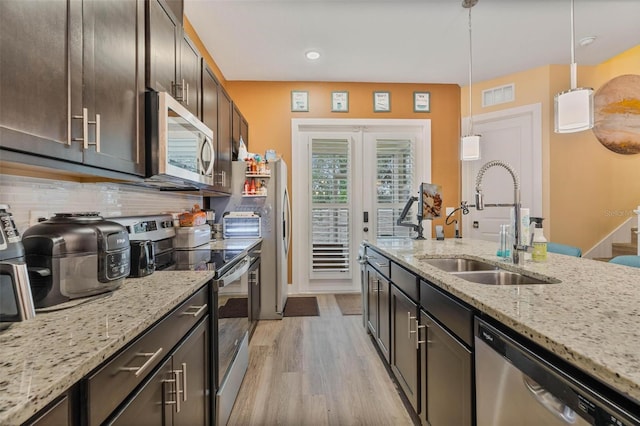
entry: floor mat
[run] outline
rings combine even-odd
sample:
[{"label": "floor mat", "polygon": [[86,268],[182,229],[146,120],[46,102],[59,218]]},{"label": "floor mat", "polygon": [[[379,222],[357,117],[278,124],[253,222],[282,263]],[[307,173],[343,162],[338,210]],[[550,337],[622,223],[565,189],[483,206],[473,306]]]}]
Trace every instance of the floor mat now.
[{"label": "floor mat", "polygon": [[248,317],[248,298],[231,298],[226,301],[225,305],[220,306],[218,314],[219,318],[239,318]]},{"label": "floor mat", "polygon": [[313,297],[288,297],[285,305],[284,312],[284,317],[307,316],[319,316],[319,309],[317,299],[314,295]]},{"label": "floor mat", "polygon": [[362,315],[362,297],[360,293],[356,294],[335,294],[336,301],[341,311],[342,315]]}]

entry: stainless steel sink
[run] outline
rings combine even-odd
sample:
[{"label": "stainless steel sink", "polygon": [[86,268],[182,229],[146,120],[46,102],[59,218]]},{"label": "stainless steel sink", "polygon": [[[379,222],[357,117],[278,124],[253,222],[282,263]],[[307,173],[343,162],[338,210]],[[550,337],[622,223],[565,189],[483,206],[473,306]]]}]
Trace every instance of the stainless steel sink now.
[{"label": "stainless steel sink", "polygon": [[491,285],[515,285],[538,284],[549,284],[560,283],[560,281],[549,277],[542,279],[525,274],[513,271],[509,271],[493,264],[479,260],[453,257],[454,258],[422,258],[421,260],[428,264],[466,280],[475,283]]},{"label": "stainless steel sink", "polygon": [[471,282],[490,285],[515,285],[538,284],[549,284],[560,283],[560,281],[552,278],[548,278],[542,279],[521,273],[498,269],[499,270],[487,271],[459,272],[452,272],[453,275]]},{"label": "stainless steel sink", "polygon": [[479,271],[499,270],[498,266],[485,262],[473,259],[459,258],[429,258],[427,259],[421,259],[425,262],[447,272]]}]

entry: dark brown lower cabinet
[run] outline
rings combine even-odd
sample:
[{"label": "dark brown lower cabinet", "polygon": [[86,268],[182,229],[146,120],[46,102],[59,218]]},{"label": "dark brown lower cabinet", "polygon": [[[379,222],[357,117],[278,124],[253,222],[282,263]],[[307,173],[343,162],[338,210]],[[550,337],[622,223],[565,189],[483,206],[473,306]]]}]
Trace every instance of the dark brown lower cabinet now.
[{"label": "dark brown lower cabinet", "polygon": [[389,281],[372,267],[368,265],[366,269],[367,281],[367,301],[368,305],[367,314],[367,325],[379,348],[387,361],[390,361],[390,342],[391,338],[390,333],[390,285]]},{"label": "dark brown lower cabinet", "polygon": [[391,285],[391,324],[392,331],[391,354],[391,369],[401,387],[416,413],[419,412],[418,399],[418,348],[416,331],[418,324],[418,305],[408,297],[394,285]]},{"label": "dark brown lower cabinet", "polygon": [[46,410],[35,419],[26,423],[28,426],[57,426],[70,425],[74,424],[69,413],[70,408],[69,395],[65,395]]},{"label": "dark brown lower cabinet", "polygon": [[107,423],[114,425],[140,425],[159,426],[202,425],[209,424],[209,335],[208,318],[205,318],[171,354],[121,408]]},{"label": "dark brown lower cabinet", "polygon": [[425,342],[420,344],[421,352],[421,408],[420,417],[423,424],[433,426],[469,426],[473,424],[472,415],[473,390],[472,385],[472,368],[473,356],[470,350],[442,327],[430,316],[422,310],[420,316],[420,324],[427,326],[420,329],[420,340]]}]

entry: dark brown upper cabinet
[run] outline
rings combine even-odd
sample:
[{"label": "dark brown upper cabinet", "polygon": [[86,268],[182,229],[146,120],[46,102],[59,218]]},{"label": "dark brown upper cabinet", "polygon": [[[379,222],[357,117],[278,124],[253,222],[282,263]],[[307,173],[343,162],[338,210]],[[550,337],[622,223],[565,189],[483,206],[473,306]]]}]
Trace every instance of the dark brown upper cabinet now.
[{"label": "dark brown upper cabinet", "polygon": [[181,69],[180,79],[183,90],[182,104],[191,112],[198,117],[200,116],[201,78],[201,72],[200,55],[197,49],[189,39],[186,34],[183,34],[181,50],[180,70]]},{"label": "dark brown upper cabinet", "polygon": [[239,143],[241,137],[248,151],[249,149],[248,123],[235,103],[233,104],[232,127],[232,157],[234,161],[238,159]]},{"label": "dark brown upper cabinet", "polygon": [[220,179],[219,183],[222,190],[226,192],[231,192],[232,154],[232,116],[233,112],[232,100],[225,90],[219,84],[218,89],[218,153],[217,160],[219,167],[217,170]]},{"label": "dark brown upper cabinet", "polygon": [[40,165],[46,158],[66,161],[55,165],[65,169],[79,170],[72,163],[136,175],[144,174],[144,1],[140,0],[125,2],[100,2],[96,1],[54,2],[0,1],[0,94],[0,147],[13,153],[20,152],[27,154],[18,156],[18,161]]},{"label": "dark brown upper cabinet", "polygon": [[200,55],[194,45],[183,32],[182,21],[182,15],[176,15],[174,11],[182,8],[172,7],[170,3],[163,0],[148,0],[147,5],[147,18],[146,41],[147,52],[146,67],[146,84],[149,89],[167,92],[186,107],[195,115],[199,117],[200,91]]}]

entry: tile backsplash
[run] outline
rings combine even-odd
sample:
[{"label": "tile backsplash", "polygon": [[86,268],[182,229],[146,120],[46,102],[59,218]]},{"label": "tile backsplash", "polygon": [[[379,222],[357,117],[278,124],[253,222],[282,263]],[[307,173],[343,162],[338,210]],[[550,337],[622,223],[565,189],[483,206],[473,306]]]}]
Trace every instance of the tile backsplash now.
[{"label": "tile backsplash", "polygon": [[97,211],[104,217],[125,216],[143,214],[153,214],[165,212],[178,212],[190,209],[195,204],[203,205],[202,196],[176,193],[164,193],[157,190],[117,183],[82,183],[0,174],[0,204],[8,204],[18,230],[21,234],[30,226],[36,223],[38,217],[50,217],[55,213]]}]

